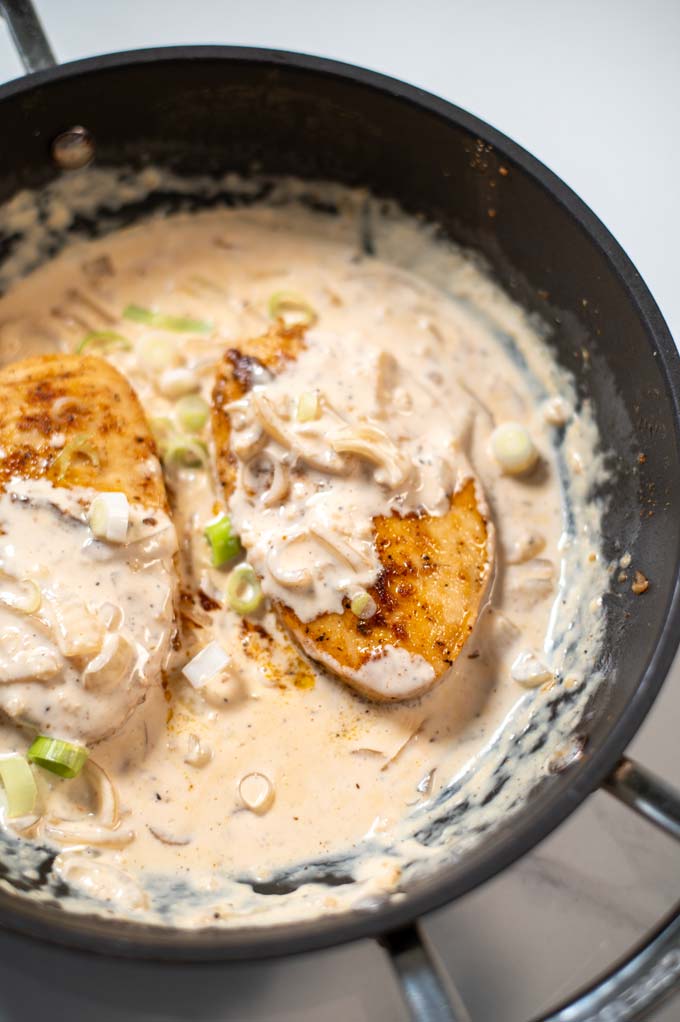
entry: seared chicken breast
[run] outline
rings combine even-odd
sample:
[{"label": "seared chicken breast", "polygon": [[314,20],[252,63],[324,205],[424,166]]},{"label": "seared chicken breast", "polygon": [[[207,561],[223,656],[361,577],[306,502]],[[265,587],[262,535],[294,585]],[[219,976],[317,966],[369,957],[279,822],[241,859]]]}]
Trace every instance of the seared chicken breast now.
[{"label": "seared chicken breast", "polygon": [[129,384],[110,363],[96,357],[72,355],[43,355],[13,363],[0,370],[0,488],[12,477],[44,479],[59,487],[90,487],[97,490],[123,492],[129,500],[153,508],[166,509],[167,499],[154,442],[138,399]]},{"label": "seared chicken breast", "polygon": [[[374,517],[372,539],[381,566],[376,583],[367,590],[376,612],[365,618],[351,610],[349,597],[344,600],[342,613],[323,613],[304,622],[284,600],[274,600],[278,616],[304,651],[361,693],[375,700],[390,701],[417,697],[432,687],[455,661],[474,626],[489,583],[493,561],[493,533],[478,482],[471,477],[451,495],[449,509],[442,515],[418,513]],[[212,422],[218,474],[228,500],[239,479],[239,460],[231,448],[231,409],[256,384],[267,382],[300,354],[306,344],[301,327],[287,328],[281,322],[262,337],[251,339],[228,351],[219,366],[213,394]],[[372,667],[387,655],[395,668],[388,680]]]}]

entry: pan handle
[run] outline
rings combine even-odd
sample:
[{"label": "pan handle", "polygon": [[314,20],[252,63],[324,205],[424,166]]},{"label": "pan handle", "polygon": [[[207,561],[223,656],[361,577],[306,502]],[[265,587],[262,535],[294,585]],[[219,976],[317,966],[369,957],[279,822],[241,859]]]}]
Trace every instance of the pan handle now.
[{"label": "pan handle", "polygon": [[[653,1011],[677,991],[680,985],[680,902],[654,931],[609,971],[569,1000],[534,1022],[645,1022]],[[438,967],[435,955],[420,927],[415,924],[384,937],[382,943],[390,955],[414,1022],[473,1022],[456,990]],[[603,784],[603,788],[642,817],[680,842],[680,794],[651,772],[625,756]]]},{"label": "pan handle", "polygon": [[29,73],[54,67],[58,64],[37,12],[31,0],[0,0],[0,10],[8,26],[12,38],[26,72]]}]

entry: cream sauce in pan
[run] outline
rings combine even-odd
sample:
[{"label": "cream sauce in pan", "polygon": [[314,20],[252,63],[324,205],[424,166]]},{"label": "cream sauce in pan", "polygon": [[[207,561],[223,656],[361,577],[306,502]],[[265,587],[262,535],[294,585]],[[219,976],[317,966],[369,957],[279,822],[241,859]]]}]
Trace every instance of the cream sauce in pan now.
[{"label": "cream sauce in pan", "polygon": [[[365,197],[334,191],[343,209],[337,217],[311,212],[291,198],[295,184],[280,187],[277,203],[160,218],[92,242],[72,244],[0,299],[0,349],[7,360],[39,349],[73,351],[90,331],[108,331],[124,337],[127,345],[104,353],[133,385],[156,428],[177,430],[178,398],[192,392],[210,400],[216,363],[228,348],[268,330],[270,297],[283,291],[302,295],[314,312],[304,354],[273,379],[264,378],[232,416],[234,450],[253,441],[277,464],[293,442],[318,458],[267,506],[243,485],[248,458],[240,458],[240,482],[229,509],[268,596],[285,597],[303,620],[342,606],[342,598],[369,585],[378,570],[368,525],[374,514],[421,509],[441,515],[448,495],[466,478],[478,479],[496,529],[495,579],[473,635],[442,682],[418,701],[386,705],[365,701],[328,672],[301,657],[267,605],[245,619],[228,607],[225,569],[213,569],[203,528],[225,504],[214,473],[209,423],[196,434],[210,452],[201,466],[165,466],[182,571],[181,634],[163,685],[153,686],[119,731],[91,746],[91,766],[72,782],[39,771],[43,820],[3,821],[8,833],[23,835],[6,857],[20,856],[33,836],[58,847],[53,873],[67,881],[85,908],[127,914],[189,926],[287,920],[368,904],[397,890],[402,877],[464,851],[481,831],[522,800],[556,754],[564,754],[589,685],[603,626],[601,598],[609,580],[600,554],[600,506],[588,496],[603,474],[589,409],[576,410],[570,379],[554,364],[539,327],[501,292],[468,257],[434,239],[432,231],[392,210],[372,220],[374,256],[359,244],[367,222]],[[55,586],[83,576],[82,598],[92,610],[88,579],[94,569],[78,535],[66,575],[57,555],[61,510],[33,503],[12,505],[2,543],[30,532]],[[493,429],[507,421],[524,425],[538,452],[538,464],[525,475],[507,475],[489,449]],[[367,442],[380,451],[353,473],[337,474],[332,460],[348,456],[327,438],[370,421],[375,431]],[[182,666],[213,639],[229,654],[229,665],[197,690],[182,676]],[[51,232],[66,228],[85,188],[78,177],[42,211]],[[202,323],[201,329],[168,330],[124,316],[131,305]],[[287,440],[258,436],[253,394],[285,421]],[[115,583],[110,557],[101,555],[107,602],[119,603],[129,580],[124,571]],[[0,729],[0,750],[25,752],[30,735],[10,721]],[[166,604],[149,593],[145,641],[154,646]],[[452,795],[469,807],[470,825],[438,823]],[[318,418],[301,423],[295,413],[303,394],[318,398]],[[550,725],[550,703],[573,692],[573,710]],[[527,728],[547,736],[539,758],[525,756]],[[166,570],[170,546],[150,558],[163,567],[142,577],[151,588]],[[382,675],[414,669],[391,652],[380,665]],[[63,736],[88,739],[77,708]],[[14,717],[7,701],[16,681],[0,674],[0,705]],[[112,697],[127,707],[111,714],[120,722],[138,698],[117,690]],[[14,547],[25,576],[33,554],[18,541]],[[23,197],[6,216],[27,220],[30,202]],[[510,763],[497,798],[487,800],[504,762]],[[90,181],[102,196],[112,183],[96,171]],[[350,557],[334,553],[328,536],[352,547]],[[305,569],[311,575],[304,587],[287,584]],[[125,545],[110,556],[125,563],[130,553]],[[46,678],[32,683],[44,699]],[[332,890],[322,880],[323,873],[337,877]]]},{"label": "cream sauce in pan", "polygon": [[[176,541],[173,524],[162,511],[133,507],[125,545],[95,540],[87,524],[87,512],[95,493],[52,487],[46,480],[14,480],[0,496],[0,708],[12,719],[40,733],[88,745],[117,732],[144,698],[149,686],[156,683],[167,658],[173,629],[173,557]],[[33,596],[39,605],[34,613],[25,613]],[[23,609],[17,609],[17,597],[24,597]]]}]

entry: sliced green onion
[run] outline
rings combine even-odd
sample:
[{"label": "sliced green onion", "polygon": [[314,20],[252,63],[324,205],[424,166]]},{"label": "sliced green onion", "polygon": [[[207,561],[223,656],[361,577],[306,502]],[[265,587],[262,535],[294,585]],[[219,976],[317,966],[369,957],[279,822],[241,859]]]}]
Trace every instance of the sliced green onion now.
[{"label": "sliced green onion", "polygon": [[356,594],[351,601],[350,608],[354,615],[363,620],[367,620],[376,613],[377,607],[375,602],[368,592],[363,591]]},{"label": "sliced green onion", "polygon": [[233,531],[232,525],[229,516],[221,513],[217,519],[207,524],[203,532],[211,548],[212,554],[212,563],[214,567],[220,567],[238,555],[241,551],[241,546],[239,538]]},{"label": "sliced green onion", "polygon": [[167,338],[156,335],[143,337],[138,345],[138,354],[140,362],[144,365],[158,372],[166,370],[175,365],[177,354],[175,342]]},{"label": "sliced green onion", "polygon": [[208,322],[187,317],[171,315],[152,311],[133,304],[126,307],[123,313],[125,319],[159,329],[178,332],[202,333],[207,334],[212,332],[214,325]]},{"label": "sliced green onion", "polygon": [[159,447],[162,447],[169,437],[173,430],[172,420],[168,417],[164,416],[152,417],[149,422],[154,438]]},{"label": "sliced green onion", "polygon": [[282,319],[286,325],[293,325],[298,324],[306,326],[312,326],[318,318],[315,310],[302,296],[295,292],[287,291],[274,292],[269,300],[268,311],[271,319]]},{"label": "sliced green onion", "polygon": [[205,467],[208,460],[208,449],[206,444],[197,438],[186,435],[175,434],[169,437],[163,447],[161,453],[161,458],[165,464],[172,464],[182,467]]},{"label": "sliced green onion", "polygon": [[319,418],[320,408],[319,396],[317,391],[303,392],[299,398],[297,404],[296,417],[298,421],[302,423],[312,421]]},{"label": "sliced green onion", "polygon": [[244,615],[254,612],[262,602],[263,596],[259,581],[252,567],[248,563],[243,563],[234,568],[228,576],[226,588],[226,594],[231,607],[238,613]]},{"label": "sliced green onion", "polygon": [[102,330],[104,331],[94,331],[87,334],[79,344],[76,349],[76,354],[81,354],[87,349],[95,349],[106,352],[113,349],[132,350],[132,344],[126,337],[114,331]]},{"label": "sliced green onion", "polygon": [[53,466],[57,471],[57,478],[60,482],[68,471],[74,459],[78,457],[83,457],[88,459],[94,467],[100,468],[100,458],[89,434],[79,434],[68,441],[53,462]]},{"label": "sliced green onion", "polygon": [[119,492],[102,492],[95,497],[90,506],[88,517],[88,522],[94,536],[112,543],[124,543],[127,536],[130,513],[129,503],[126,494]]},{"label": "sliced green onion", "polygon": [[189,394],[177,401],[176,406],[176,412],[178,421],[182,428],[188,432],[196,433],[203,429],[208,419],[210,408],[206,401],[199,394]]},{"label": "sliced green onion", "polygon": [[24,816],[33,812],[37,797],[37,785],[29,764],[23,756],[15,755],[0,759],[0,774],[7,798],[8,819]]},{"label": "sliced green onion", "polygon": [[72,779],[79,774],[87,760],[89,754],[87,748],[62,740],[56,739],[46,736],[38,736],[28,750],[28,759],[40,766],[64,778]]},{"label": "sliced green onion", "polygon": [[533,468],[538,459],[538,452],[528,431],[523,425],[512,422],[505,422],[498,426],[491,435],[490,440],[491,453],[505,474],[512,475],[523,475]]}]

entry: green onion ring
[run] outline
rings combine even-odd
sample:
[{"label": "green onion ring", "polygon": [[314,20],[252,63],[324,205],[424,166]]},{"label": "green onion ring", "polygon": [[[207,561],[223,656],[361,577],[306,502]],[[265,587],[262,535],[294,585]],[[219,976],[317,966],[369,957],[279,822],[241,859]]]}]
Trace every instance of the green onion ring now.
[{"label": "green onion ring", "polygon": [[261,604],[263,596],[259,581],[253,568],[248,563],[243,563],[234,568],[227,578],[226,594],[231,607],[239,614],[246,615],[255,611]]},{"label": "green onion ring", "polygon": [[122,314],[125,319],[159,329],[177,332],[183,332],[209,334],[214,330],[213,324],[206,321],[194,319],[190,317],[178,316],[152,311],[133,304],[127,306]]},{"label": "green onion ring", "polygon": [[89,754],[86,748],[66,741],[41,735],[36,738],[28,750],[28,760],[64,778],[72,779],[79,774],[87,760]]}]

